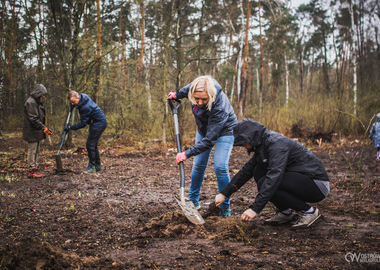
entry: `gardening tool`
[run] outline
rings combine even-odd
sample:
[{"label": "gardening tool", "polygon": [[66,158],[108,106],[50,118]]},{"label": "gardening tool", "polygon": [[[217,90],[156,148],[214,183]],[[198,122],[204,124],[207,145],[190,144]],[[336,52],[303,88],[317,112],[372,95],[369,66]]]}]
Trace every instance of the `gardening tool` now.
[{"label": "gardening tool", "polygon": [[67,128],[71,117],[72,111],[74,107],[71,104],[70,107],[69,112],[67,116],[67,117],[62,134],[61,139],[60,145],[58,151],[56,155],[56,164],[57,168],[56,171],[58,172],[62,172],[63,170],[62,166],[62,162],[60,154],[60,151],[65,143],[68,132],[66,129]]},{"label": "gardening tool", "polygon": [[[195,207],[192,201],[185,200],[185,173],[183,161],[179,163],[180,173],[180,199],[176,198],[176,199],[182,210],[187,219],[194,224],[200,225],[206,223]],[[178,115],[178,109],[181,104],[180,100],[176,100],[179,105],[175,106],[172,100],[168,100],[170,106],[173,114],[174,123],[176,140],[177,150],[178,153],[182,152],[182,148],[179,130]]]}]

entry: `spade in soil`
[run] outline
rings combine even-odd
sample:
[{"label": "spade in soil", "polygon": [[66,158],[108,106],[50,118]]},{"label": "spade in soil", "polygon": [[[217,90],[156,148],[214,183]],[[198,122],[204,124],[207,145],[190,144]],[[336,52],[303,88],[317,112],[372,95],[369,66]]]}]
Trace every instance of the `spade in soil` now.
[{"label": "spade in soil", "polygon": [[71,117],[72,111],[74,107],[71,104],[70,106],[69,113],[68,113],[66,121],[64,125],[64,128],[62,133],[61,140],[59,148],[55,157],[56,159],[56,173],[62,173],[67,171],[65,170],[63,170],[62,161],[61,157],[60,152],[66,140],[68,133],[69,132],[65,129],[67,128]]},{"label": "spade in soil", "polygon": [[[180,199],[176,198],[176,199],[182,210],[187,219],[194,224],[199,225],[206,223],[202,217],[194,206],[194,204],[190,201],[185,200],[184,190],[185,188],[185,179],[184,166],[183,162],[179,162],[180,174]],[[182,148],[180,136],[179,132],[178,109],[181,104],[179,100],[177,100],[178,104],[179,105],[175,106],[172,100],[168,100],[170,106],[172,111],[174,122],[176,140],[177,150],[178,153],[182,152]]]}]

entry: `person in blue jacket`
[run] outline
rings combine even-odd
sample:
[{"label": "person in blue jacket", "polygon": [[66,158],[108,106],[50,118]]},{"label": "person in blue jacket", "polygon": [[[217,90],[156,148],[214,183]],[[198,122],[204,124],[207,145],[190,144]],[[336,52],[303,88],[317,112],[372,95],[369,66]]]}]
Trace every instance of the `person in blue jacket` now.
[{"label": "person in blue jacket", "polygon": [[89,125],[89,135],[86,144],[88,154],[89,162],[88,166],[84,173],[92,173],[97,172],[101,170],[101,164],[100,157],[98,149],[98,142],[102,134],[107,127],[107,123],[106,118],[103,112],[100,108],[88,95],[84,94],[79,94],[75,91],[70,91],[68,95],[68,99],[72,106],[76,106],[77,110],[79,111],[80,117],[81,122],[71,126],[67,126],[66,130],[77,130],[83,128],[87,125]]},{"label": "person in blue jacket", "polygon": [[380,113],[378,113],[377,116],[376,121],[371,128],[369,137],[372,141],[373,139],[373,145],[377,150],[377,160],[380,160]]},{"label": "person in blue jacket", "polygon": [[[217,81],[210,76],[200,76],[177,92],[169,92],[167,99],[181,99],[187,97],[191,102],[193,112],[197,126],[195,145],[191,147],[183,152],[177,154],[176,159],[177,164],[185,160],[190,157],[194,156],[191,179],[189,198],[193,203],[196,209],[200,209],[199,196],[204,177],[205,170],[207,166],[211,153],[212,148],[215,146],[214,155],[214,168],[217,179],[219,192],[226,188],[230,180],[228,165],[230,156],[233,146],[234,139],[233,132],[233,127],[237,122],[237,118],[231,105],[228,98]],[[225,198],[224,202],[220,204],[220,216],[226,217],[231,215],[229,198]]]}]

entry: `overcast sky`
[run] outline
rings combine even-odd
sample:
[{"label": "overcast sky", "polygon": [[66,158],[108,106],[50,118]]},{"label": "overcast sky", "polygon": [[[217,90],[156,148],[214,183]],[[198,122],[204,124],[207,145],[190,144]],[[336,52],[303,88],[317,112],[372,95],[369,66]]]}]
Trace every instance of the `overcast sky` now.
[{"label": "overcast sky", "polygon": [[292,7],[297,7],[301,4],[305,4],[310,2],[310,0],[290,0],[291,4],[292,2]]}]

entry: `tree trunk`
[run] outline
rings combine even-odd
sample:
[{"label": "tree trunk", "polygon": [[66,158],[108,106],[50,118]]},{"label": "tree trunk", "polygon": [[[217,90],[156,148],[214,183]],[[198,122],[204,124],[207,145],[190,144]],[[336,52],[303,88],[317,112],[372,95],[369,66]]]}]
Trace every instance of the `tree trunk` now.
[{"label": "tree trunk", "polygon": [[286,91],[286,106],[288,106],[289,98],[289,77],[288,62],[286,52],[284,55],[285,74]]},{"label": "tree trunk", "polygon": [[198,34],[199,35],[198,42],[198,48],[197,53],[198,63],[197,72],[198,76],[200,76],[202,72],[201,67],[202,66],[201,59],[202,42],[203,28],[203,24],[204,6],[204,0],[202,0],[201,15],[199,19],[199,23]]},{"label": "tree trunk", "polygon": [[[5,76],[4,72],[4,68],[3,57],[2,58],[0,54],[0,139],[2,136],[3,128],[4,108],[4,97],[5,99],[4,90],[4,76]],[[1,0],[2,7],[0,10],[0,51],[4,50],[3,46],[4,46],[3,42],[4,38],[4,30],[5,10],[5,0]]]},{"label": "tree trunk", "polygon": [[251,1],[247,0],[247,10],[246,27],[245,36],[244,53],[244,57],[242,69],[241,84],[242,88],[241,97],[239,102],[240,112],[240,116],[243,117],[244,113],[245,102],[247,97],[247,93],[249,74],[249,33],[250,23],[251,7],[250,2]]},{"label": "tree trunk", "polygon": [[[173,12],[175,1],[172,1],[171,5],[171,9],[169,13],[170,15],[167,25],[161,28],[165,31],[165,33],[163,38],[164,44],[164,62],[163,81],[163,97],[166,97],[167,92],[168,92],[167,88],[168,66],[169,59],[170,37],[170,31],[172,22]],[[167,139],[166,138],[166,123],[168,112],[168,104],[166,100],[166,98],[163,98],[163,102],[165,105],[165,111],[163,115],[163,123],[162,127],[163,127],[162,139],[163,143],[166,143]]]},{"label": "tree trunk", "polygon": [[262,34],[261,15],[261,0],[258,1],[259,9],[259,20],[260,40],[260,65],[259,84],[259,118],[260,122],[262,118],[263,106],[263,75],[264,71],[263,52],[263,43]]},{"label": "tree trunk", "polygon": [[141,10],[141,42],[140,61],[140,66],[141,78],[143,78],[144,57],[144,53],[145,35],[145,5],[144,0],[141,0],[140,6]]},{"label": "tree trunk", "polygon": [[303,49],[302,44],[300,44],[299,57],[300,57],[299,61],[300,75],[300,92],[303,93],[304,83],[303,85],[304,80],[303,75],[304,77],[303,62]]},{"label": "tree trunk", "polygon": [[[181,29],[181,19],[182,14],[181,9],[180,2],[177,2],[176,7],[177,19],[176,24],[175,41],[176,61],[177,65],[176,70],[177,68],[176,85],[176,89],[179,89],[181,83],[182,65],[182,46]],[[198,69],[200,66],[200,60],[198,60],[198,65]],[[200,58],[200,53],[199,51],[198,53],[199,57],[198,59]],[[199,39],[202,38],[199,35]],[[198,49],[200,52],[200,48],[199,47]],[[199,41],[200,44],[200,40]]]},{"label": "tree trunk", "polygon": [[116,82],[117,89],[114,94],[114,98],[115,110],[116,113],[118,111],[118,107],[119,93],[123,88],[124,74],[124,69],[123,71],[124,65],[124,39],[123,22],[122,18],[124,2],[123,1],[120,5],[119,22],[119,29],[118,46],[118,50],[119,54],[118,59],[118,73],[116,77],[117,83]]},{"label": "tree trunk", "polygon": [[[239,105],[240,103],[242,84],[241,80],[242,76],[243,57],[244,43],[242,43],[243,39],[243,34],[245,33],[241,30],[240,30],[238,35],[239,37],[239,43],[238,41],[239,50],[237,60],[237,101]],[[239,8],[241,12],[241,25],[243,25],[244,21],[244,15],[243,4],[243,0],[240,0],[239,3]],[[241,110],[240,112],[240,116],[242,114]]]},{"label": "tree trunk", "polygon": [[6,88],[8,89],[8,93],[4,95],[7,97],[8,103],[7,101],[8,108],[12,111],[12,115],[14,113],[15,97],[15,93],[13,85],[13,59],[15,34],[16,14],[15,15],[16,0],[12,1],[12,7],[11,30],[9,43],[8,54],[8,67],[7,80],[7,84]]},{"label": "tree trunk", "polygon": [[96,0],[97,8],[97,31],[96,56],[95,77],[95,81],[93,97],[96,104],[98,101],[98,96],[100,89],[100,83],[101,63],[101,17],[100,0]]},{"label": "tree trunk", "polygon": [[351,17],[351,24],[352,30],[351,28],[352,38],[352,55],[353,75],[353,93],[354,111],[354,115],[357,115],[357,55],[356,44],[357,42],[355,30],[354,13],[353,7],[352,3],[350,3],[349,10]]},{"label": "tree trunk", "polygon": [[314,59],[313,54],[314,56],[315,52],[314,50],[312,56],[312,61],[310,65],[309,66],[309,93],[311,93],[312,89],[313,80],[314,72]]}]

